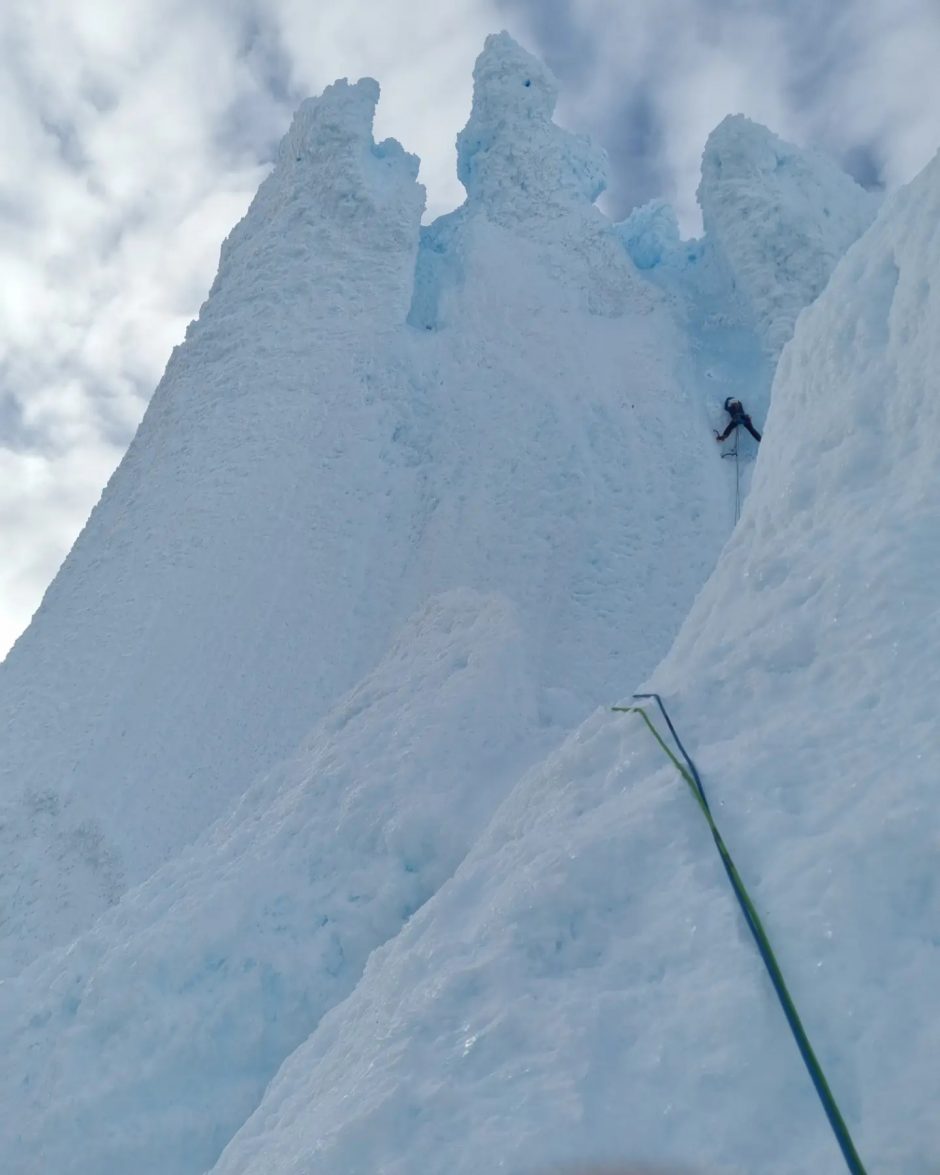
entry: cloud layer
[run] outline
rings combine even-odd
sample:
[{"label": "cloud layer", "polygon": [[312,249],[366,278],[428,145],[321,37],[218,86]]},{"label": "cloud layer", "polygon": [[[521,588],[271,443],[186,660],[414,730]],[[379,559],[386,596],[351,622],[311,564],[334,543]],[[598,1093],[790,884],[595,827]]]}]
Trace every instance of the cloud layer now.
[{"label": "cloud layer", "polygon": [[940,11],[933,0],[845,0],[829,5],[791,0],[452,0],[448,5],[349,0],[341,6],[305,0],[115,0],[11,0],[0,9],[0,123],[5,128],[0,167],[0,654],[22,629],[128,441],[171,350],[196,312],[213,276],[221,240],[247,206],[297,102],[339,76],[375,75],[383,84],[376,133],[395,137],[421,156],[431,215],[453,206],[462,198],[454,169],[454,138],[469,112],[472,64],[486,33],[504,26],[550,62],[564,85],[560,120],[598,136],[611,153],[613,180],[606,206],[617,215],[654,194],[673,199],[687,228],[694,228],[698,162],[706,134],[729,111],[745,112],[787,137],[826,146],[864,179],[893,186],[910,178],[936,149],[935,111],[940,108]]},{"label": "cloud layer", "polygon": [[792,141],[826,149],[863,183],[881,182],[892,188],[913,178],[940,146],[936,115],[940,102],[940,7],[933,0],[756,0],[586,0],[502,0],[503,12],[529,20],[535,44],[564,84],[560,116],[569,124],[599,137],[611,154],[614,175],[607,207],[617,216],[656,194],[674,202],[687,231],[700,225],[694,196],[702,147],[709,132],[727,113],[744,113]]}]

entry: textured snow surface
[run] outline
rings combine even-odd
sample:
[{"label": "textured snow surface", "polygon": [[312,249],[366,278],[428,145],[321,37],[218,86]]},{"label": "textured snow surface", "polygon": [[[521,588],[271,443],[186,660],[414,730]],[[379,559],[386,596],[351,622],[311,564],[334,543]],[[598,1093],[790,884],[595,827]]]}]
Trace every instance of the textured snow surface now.
[{"label": "textured snow surface", "polygon": [[[338,83],[299,110],[274,171],[223,249],[218,279],[185,344],[175,353],[130,451],[31,625],[3,666],[0,702],[13,719],[4,733],[0,893],[6,912],[0,974],[12,973],[46,946],[67,940],[227,810],[258,775],[289,755],[329,706],[378,662],[399,626],[432,595],[458,586],[503,594],[518,606],[544,724],[569,729],[622,682],[648,672],[664,652],[715,559],[731,524],[726,477],[706,445],[706,409],[683,375],[681,338],[665,300],[639,278],[611,226],[590,201],[597,184],[569,183],[550,210],[527,189],[542,159],[557,178],[601,156],[551,123],[552,97],[542,67],[506,37],[496,37],[480,61],[472,125],[485,135],[471,170],[486,176],[485,195],[470,193],[432,293],[442,315],[431,330],[406,324],[424,271],[417,263],[422,199],[414,160],[396,144],[371,142],[375,82]],[[524,133],[527,152],[512,165],[512,144]]]},{"label": "textured snow surface", "polygon": [[706,236],[731,267],[736,285],[747,302],[766,350],[775,358],[791,336],[797,315],[821,293],[836,262],[873,220],[879,199],[863,189],[825,156],[793,146],[740,114],[727,117],[710,135],[703,154],[702,177],[698,193]]},{"label": "textured snow surface", "polygon": [[423,230],[416,160],[394,142],[372,142],[375,82],[338,83],[300,109],[272,174],[227,243],[209,301],[170,364],[136,440],[27,632],[2,668],[0,883],[5,941],[0,989],[0,1166],[14,1175],[455,1175],[634,1159],[737,1171],[839,1171],[841,1161],[691,796],[635,716],[611,715],[606,705],[652,673],[704,774],[714,808],[773,938],[810,1032],[870,1169],[926,1175],[937,1166],[939,944],[934,787],[937,539],[940,160],[889,202],[842,262],[782,353],[752,494],[709,580],[732,523],[733,472],[711,437],[725,394],[739,394],[762,421],[777,349],[874,210],[848,178],[739,118],[722,124],[706,152],[702,190],[706,237],[686,243],[662,202],[613,227],[591,203],[604,184],[603,153],[553,124],[554,80],[505,34],[489,39],[476,69],[474,107],[457,149],[467,203]]},{"label": "textured snow surface", "polygon": [[[393,144],[372,145],[371,123],[378,87],[338,83],[302,106],[251,212],[226,241],[213,290],[185,344],[176,350],[133,443],[31,625],[2,665],[0,704],[8,720],[0,756],[5,810],[0,833],[0,896],[5,912],[1,975],[46,943],[65,939],[227,808],[260,772],[291,751],[338,690],[350,686],[378,653],[374,628],[354,643],[356,588],[383,590],[377,567],[391,579],[407,557],[376,497],[413,499],[415,475],[391,441],[395,402],[408,400],[408,385],[381,349],[408,307],[424,192],[415,182],[418,161]],[[383,404],[370,392],[379,370],[388,394]],[[346,525],[350,512],[359,518],[359,534]]]},{"label": "textured snow surface", "polygon": [[[797,315],[821,293],[836,262],[871,223],[878,206],[878,197],[862,189],[825,156],[784,142],[765,128],[739,115],[726,118],[707,140],[698,195],[706,232],[701,240],[682,241],[674,210],[665,201],[655,200],[633,212],[617,229],[635,265],[671,299],[692,353],[695,386],[704,389],[716,422],[726,395],[740,397],[761,429],[769,407],[770,387],[779,353],[792,335]],[[742,437],[738,449],[752,456],[753,443]]]},{"label": "textured snow surface", "polygon": [[[702,770],[717,814],[773,936],[812,1035],[871,1169],[927,1173],[940,1153],[936,1122],[940,892],[934,867],[938,838],[932,798],[936,757],[938,514],[937,393],[940,245],[940,160],[898,197],[838,268],[830,288],[801,322],[777,378],[766,447],[742,522],[653,684],[663,692]],[[512,792],[455,876],[370,963],[360,985],[283,1068],[261,1106],[215,1167],[219,1175],[282,1172],[533,1170],[539,1163],[632,1156],[765,1171],[838,1171],[841,1160],[739,915],[695,804],[636,718],[599,713]]]},{"label": "textured snow surface", "polygon": [[[740,525],[652,685],[662,691],[704,775],[714,809],[773,938],[812,1037],[871,1170],[934,1171],[940,1154],[937,995],[940,990],[938,843],[935,803],[938,613],[937,396],[940,247],[940,158],[891,202],[867,236],[849,252],[782,358],[763,457]],[[842,1162],[693,801],[636,717],[600,712],[514,789],[455,876],[371,962],[359,986],[284,1067],[257,1111],[214,1168],[221,1175],[285,1171],[524,1171],[557,1161],[637,1157],[746,1171],[838,1171]]]},{"label": "textured snow surface", "polygon": [[515,224],[534,218],[545,219],[568,211],[572,204],[589,207],[606,187],[606,153],[585,137],[572,134],[550,124],[558,96],[558,84],[543,64],[520,47],[507,33],[491,36],[474,69],[474,102],[469,122],[457,137],[458,175],[471,201],[496,220]]},{"label": "textured snow surface", "polygon": [[352,990],[371,950],[392,936],[454,870],[504,790],[544,743],[517,616],[505,600],[456,591],[434,599],[403,630],[383,662],[320,723],[292,760],[248,791],[234,813],[129,896],[68,952],[52,954],[0,988],[0,1016],[6,1048],[22,1062],[0,1068],[4,1171],[68,1173],[202,1171],[212,1164],[223,1142],[254,1108],[281,1060],[306,1038],[322,1014]]}]

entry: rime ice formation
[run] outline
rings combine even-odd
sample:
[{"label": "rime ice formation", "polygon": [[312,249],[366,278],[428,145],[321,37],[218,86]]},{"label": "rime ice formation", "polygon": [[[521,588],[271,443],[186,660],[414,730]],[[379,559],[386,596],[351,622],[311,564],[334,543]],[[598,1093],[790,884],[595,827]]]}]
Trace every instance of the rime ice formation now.
[{"label": "rime ice formation", "polygon": [[564,131],[552,122],[558,86],[545,67],[504,33],[489,37],[474,71],[474,102],[469,122],[457,138],[458,174],[468,193],[464,206],[423,229],[411,323],[429,330],[467,322],[474,285],[491,301],[504,303],[520,336],[529,331],[533,312],[544,314],[550,307],[616,318],[651,312],[660,300],[626,260],[617,233],[593,202],[607,186],[607,155],[584,137]]},{"label": "rime ice formation", "polygon": [[[555,81],[504,33],[488,40],[476,67],[473,111],[457,145],[466,203],[423,230],[416,160],[393,141],[373,143],[374,82],[338,83],[299,110],[271,175],[225,246],[210,297],[170,365],[130,451],[0,677],[2,790],[0,1153],[11,1175],[241,1175],[518,1172],[625,1159],[782,1172],[837,1169],[838,1156],[693,802],[640,723],[605,708],[651,674],[703,768],[715,809],[774,938],[811,1033],[871,1169],[926,1173],[935,1161],[937,916],[932,814],[935,513],[940,160],[871,219],[871,200],[828,164],[735,117],[711,137],[703,168],[704,239],[683,243],[670,207],[658,201],[613,227],[592,203],[605,182],[603,153],[553,124]],[[766,409],[776,356],[797,323],[779,363],[754,489],[732,534],[731,473],[709,430],[730,391]]]},{"label": "rime ice formation", "polygon": [[[435,297],[447,309],[434,330],[407,324],[423,269],[418,253],[422,196],[414,160],[396,144],[372,144],[373,82],[339,83],[300,109],[269,178],[223,250],[218,278],[184,345],[175,353],[134,443],[29,629],[4,666],[3,701],[16,715],[2,753],[6,805],[0,894],[9,911],[0,948],[0,974],[13,972],[45,946],[66,940],[229,809],[248,784],[292,752],[330,705],[378,662],[398,629],[431,596],[457,587],[504,595],[518,607],[544,725],[564,730],[663,655],[728,532],[727,484],[701,439],[707,426],[704,406],[681,375],[681,339],[663,298],[641,281],[610,225],[590,201],[598,184],[569,181],[550,216],[534,201],[524,222],[501,221],[539,170],[534,154],[507,170],[512,145],[522,133],[560,177],[602,157],[552,124],[549,85],[539,64],[506,37],[495,37],[480,60],[471,125],[480,138],[467,200]],[[669,541],[646,542],[651,519],[669,517]],[[679,474],[657,456],[668,434]]]},{"label": "rime ice formation", "polygon": [[585,137],[568,133],[551,122],[558,95],[558,85],[545,66],[504,33],[489,37],[474,70],[474,99],[470,120],[457,137],[457,172],[470,201],[494,220],[511,225],[567,215],[573,207],[587,211],[607,185],[606,154]]},{"label": "rime ice formation", "polygon": [[[319,723],[292,759],[246,793],[233,814],[127,897],[67,952],[54,952],[0,989],[0,1025],[13,1025],[12,1047],[29,1053],[25,1070],[13,1064],[0,1069],[0,1097],[16,1139],[0,1132],[5,1160],[15,1170],[122,1172],[153,1175],[206,1170],[260,1098],[281,1061],[303,1042],[323,1014],[351,992],[371,951],[399,931],[406,920],[450,876],[529,756],[539,720],[517,615],[506,600],[457,590],[433,599],[404,629],[383,661]],[[94,1080],[88,1080],[88,1053],[95,1054]]]},{"label": "rime ice formation", "polygon": [[[940,156],[888,205],[868,234],[838,266],[829,287],[801,320],[778,374],[762,460],[740,525],[651,686],[663,692],[705,775],[712,802],[773,935],[800,1006],[870,1169],[927,1173],[937,1165],[936,1135],[940,886],[936,874],[936,739],[938,527],[937,373],[940,367]],[[217,1175],[257,1175],[271,1171],[519,1171],[624,1159],[778,1172],[840,1170],[841,1159],[740,916],[696,804],[637,718],[600,712],[513,790],[454,877],[371,962],[355,992],[284,1066],[259,1108],[214,1169]]]},{"label": "rime ice formation", "polygon": [[836,262],[870,224],[877,209],[877,197],[863,189],[824,155],[797,148],[741,115],[728,116],[710,135],[703,157],[701,181],[698,194],[707,239],[722,253],[754,318],[765,349],[775,358],[792,334],[796,317],[823,289]]},{"label": "rime ice formation", "polygon": [[[336,692],[349,687],[384,649],[384,638],[358,615],[353,585],[367,579],[377,595],[408,559],[379,502],[414,500],[417,476],[390,444],[397,404],[408,401],[407,384],[388,355],[388,334],[408,310],[423,199],[415,160],[394,143],[373,145],[370,126],[379,88],[367,81],[337,84],[302,106],[249,213],[223,246],[218,278],[184,345],[176,350],[130,449],[27,630],[3,664],[0,703],[10,719],[3,733],[0,898],[5,911],[0,975],[47,944],[66,939],[231,805],[254,777],[290,752]],[[346,559],[351,550],[376,561],[370,568]],[[386,396],[374,395],[379,372]]]},{"label": "rime ice formation", "polygon": [[826,157],[785,142],[765,128],[740,115],[727,117],[709,138],[704,151],[698,195],[706,233],[701,240],[682,241],[673,208],[658,199],[635,211],[617,230],[637,268],[671,298],[689,344],[695,386],[706,389],[715,413],[728,393],[743,399],[761,426],[769,408],[770,385],[778,355],[792,335],[798,313],[819,295],[837,261],[870,224],[878,207],[878,196],[865,191]]}]

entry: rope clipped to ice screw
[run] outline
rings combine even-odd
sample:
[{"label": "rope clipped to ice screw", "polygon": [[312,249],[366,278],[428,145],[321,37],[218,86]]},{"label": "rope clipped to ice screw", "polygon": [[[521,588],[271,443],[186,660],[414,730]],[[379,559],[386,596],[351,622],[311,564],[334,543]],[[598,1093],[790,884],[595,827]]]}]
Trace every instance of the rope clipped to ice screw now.
[{"label": "rope clipped to ice screw", "polygon": [[638,714],[660,747],[690,788],[708,824],[719,855],[748,927],[754,939],[794,1038],[850,1172],[854,1175],[866,1175],[865,1169],[801,1021],[768,937],[753,903],[713,817],[698,770],[682,743],[659,694],[633,694],[636,701],[655,700],[684,763],[675,754],[642,706],[612,707],[615,712]]}]

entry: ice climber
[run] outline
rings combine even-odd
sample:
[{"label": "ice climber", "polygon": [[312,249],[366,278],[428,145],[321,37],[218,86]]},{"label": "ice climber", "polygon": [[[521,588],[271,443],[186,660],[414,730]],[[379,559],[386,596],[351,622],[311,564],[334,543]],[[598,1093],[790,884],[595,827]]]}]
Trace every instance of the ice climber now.
[{"label": "ice climber", "polygon": [[761,435],[754,426],[750,417],[745,411],[741,402],[729,396],[723,404],[731,419],[723,433],[715,433],[716,441],[720,443],[727,439],[739,425],[743,425],[746,429],[757,442],[761,442]]}]

